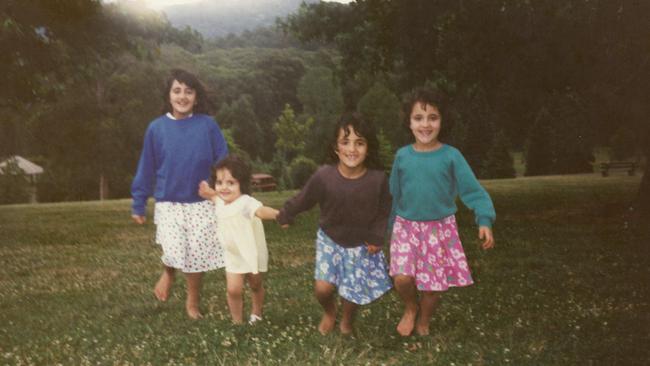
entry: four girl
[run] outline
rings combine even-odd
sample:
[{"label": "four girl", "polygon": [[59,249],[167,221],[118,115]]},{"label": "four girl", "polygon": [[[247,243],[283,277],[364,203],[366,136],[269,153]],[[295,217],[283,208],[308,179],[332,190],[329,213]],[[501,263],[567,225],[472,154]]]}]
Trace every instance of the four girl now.
[{"label": "four girl", "polygon": [[[281,211],[266,206],[250,196],[250,169],[236,156],[227,156],[226,143],[216,122],[206,114],[206,91],[195,76],[183,70],[172,70],[163,96],[166,113],[150,123],[145,135],[144,145],[132,187],[134,222],[144,224],[147,198],[155,197],[156,242],[162,246],[164,269],[154,289],[155,296],[162,301],[167,301],[177,268],[184,272],[187,282],[186,312],[190,318],[200,318],[199,297],[202,272],[226,266],[227,302],[234,323],[243,323],[243,291],[246,281],[251,289],[252,306],[249,324],[261,320],[264,300],[263,273],[267,271],[268,253],[261,219],[275,220],[286,229],[298,214],[319,205],[320,213],[316,242],[315,294],[324,311],[318,329],[323,334],[331,333],[336,323],[337,310],[336,291],[341,298],[342,312],[339,328],[342,334],[352,333],[355,309],[377,299],[392,288],[382,248],[389,221],[392,225],[390,244],[390,275],[406,308],[396,328],[399,334],[407,337],[414,329],[419,336],[429,334],[429,323],[440,292],[452,287],[469,286],[473,282],[458,232],[455,217],[457,196],[474,211],[483,249],[490,249],[494,244],[491,226],[496,216],[491,200],[458,150],[439,141],[443,107],[437,95],[425,89],[416,89],[404,103],[405,125],[414,136],[414,143],[398,149],[389,180],[382,169],[374,127],[357,114],[345,114],[340,119],[328,147],[330,164],[319,167],[297,195],[287,201]],[[213,186],[205,182],[211,169]]]},{"label": "four girl", "polygon": [[161,301],[167,301],[177,268],[185,274],[187,285],[186,311],[189,317],[195,319],[200,318],[199,301],[201,281],[203,272],[223,267],[223,249],[217,238],[213,204],[198,195],[199,183],[209,177],[211,167],[228,154],[226,142],[215,120],[207,115],[207,96],[204,88],[194,75],[183,70],[174,69],[168,79],[163,94],[164,114],[151,122],[145,133],[144,144],[131,189],[133,199],[132,218],[138,224],[144,224],[146,203],[150,195],[155,198],[154,218],[156,226],[156,242],[162,246],[163,253],[162,258],[164,269],[154,289],[155,296]]},{"label": "four girl", "polygon": [[319,228],[317,232],[316,247],[315,294],[324,311],[318,330],[323,334],[331,332],[335,325],[337,307],[334,294],[337,289],[342,303],[341,333],[348,334],[352,332],[352,321],[358,305],[368,304],[387,292],[392,286],[387,271],[381,247],[383,243],[390,207],[390,198],[386,174],[381,169],[378,151],[378,144],[374,129],[356,113],[342,116],[328,147],[331,164],[323,166],[312,175],[299,194],[286,202],[277,221],[286,228],[298,213],[308,210],[317,204],[320,208]]},{"label": "four girl", "polygon": [[264,296],[263,278],[262,273],[267,271],[268,259],[268,253],[263,226],[261,219],[274,220],[278,214],[277,210],[266,206],[251,196],[250,170],[246,164],[233,154],[218,163],[213,169],[212,178],[214,185],[214,190],[205,182],[201,183],[200,192],[203,197],[213,200],[218,225],[217,236],[224,248],[227,286],[227,300],[233,322],[237,324],[243,323],[243,297],[244,283],[248,282],[251,293],[252,306],[249,324],[262,320],[262,312]]},{"label": "four girl", "polygon": [[457,209],[455,202],[457,195],[474,212],[483,248],[489,250],[494,244],[491,226],[495,219],[495,211],[490,197],[477,180],[468,164],[460,152],[452,146],[441,143],[438,138],[441,127],[443,105],[439,97],[428,89],[418,89],[405,99],[404,107],[405,125],[413,134],[415,141],[397,151],[390,177],[390,189],[393,201],[392,217],[394,221],[390,246],[390,273],[394,280],[395,287],[405,306],[404,313],[397,327],[398,333],[406,337],[415,329],[418,335],[429,334],[429,322],[438,299],[438,293],[452,287],[468,286],[473,283],[463,248],[459,238],[455,217]]}]

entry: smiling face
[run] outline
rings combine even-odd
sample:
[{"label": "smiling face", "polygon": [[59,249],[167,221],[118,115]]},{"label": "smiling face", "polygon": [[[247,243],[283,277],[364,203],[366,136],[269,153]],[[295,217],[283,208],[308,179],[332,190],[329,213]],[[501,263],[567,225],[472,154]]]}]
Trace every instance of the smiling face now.
[{"label": "smiling face", "polygon": [[172,115],[177,119],[187,118],[193,111],[194,107],[197,103],[196,91],[192,88],[174,79],[169,92],[169,101],[172,108]]},{"label": "smiling face", "polygon": [[339,168],[344,172],[353,175],[364,171],[365,167],[364,162],[367,156],[368,150],[368,141],[363,137],[359,136],[351,126],[348,126],[349,130],[349,134],[346,137],[344,128],[339,129],[339,132],[335,152],[339,160]]},{"label": "smiling face", "polygon": [[438,147],[440,143],[438,140],[441,124],[441,117],[438,108],[432,105],[418,102],[413,105],[410,117],[410,124],[409,126],[415,138],[415,142],[414,147],[418,150],[432,150]]},{"label": "smiling face", "polygon": [[232,176],[230,170],[226,169],[220,169],[216,171],[215,189],[219,197],[227,204],[231,203],[241,196],[241,190],[239,181]]}]

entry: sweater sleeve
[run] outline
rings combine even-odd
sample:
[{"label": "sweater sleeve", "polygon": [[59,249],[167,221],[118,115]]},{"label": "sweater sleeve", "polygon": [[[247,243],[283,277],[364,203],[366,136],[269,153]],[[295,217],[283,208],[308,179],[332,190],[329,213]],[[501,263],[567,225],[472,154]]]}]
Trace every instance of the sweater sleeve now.
[{"label": "sweater sleeve", "polygon": [[300,213],[308,210],[315,206],[318,202],[322,185],[319,173],[323,170],[319,169],[316,173],[313,174],[299,193],[287,201],[285,203],[283,207],[280,211],[277,220],[280,225],[292,224],[296,216]]},{"label": "sweater sleeve", "polygon": [[213,129],[212,138],[213,161],[215,164],[224,158],[225,158],[228,153],[227,143],[220,128],[219,127],[215,120],[215,128]]},{"label": "sweater sleeve", "polygon": [[147,200],[152,194],[155,181],[155,162],[154,139],[154,135],[150,125],[145,134],[144,142],[136,173],[131,186],[131,194],[133,199],[132,208],[132,214],[144,217],[146,208]]},{"label": "sweater sleeve", "polygon": [[370,225],[369,240],[369,244],[380,246],[382,246],[386,232],[389,215],[391,214],[391,196],[389,190],[389,182],[384,172],[382,176],[380,196],[378,198],[379,202],[378,209],[374,218]]},{"label": "sweater sleeve", "polygon": [[492,200],[486,190],[481,186],[467,162],[459,151],[454,157],[453,162],[454,174],[459,195],[463,203],[474,212],[475,217],[475,221],[478,226],[484,226],[491,227],[496,218],[496,215]]},{"label": "sweater sleeve", "polygon": [[391,171],[389,179],[389,192],[392,198],[391,208],[387,226],[389,233],[393,231],[392,230],[393,224],[396,216],[397,206],[401,196],[400,180],[399,173],[399,151],[394,160]]}]

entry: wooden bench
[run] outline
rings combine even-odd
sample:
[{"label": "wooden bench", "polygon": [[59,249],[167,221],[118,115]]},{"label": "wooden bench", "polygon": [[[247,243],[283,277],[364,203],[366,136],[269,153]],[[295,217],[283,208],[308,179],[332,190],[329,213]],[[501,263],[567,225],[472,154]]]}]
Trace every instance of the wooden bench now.
[{"label": "wooden bench", "polygon": [[601,176],[605,177],[609,176],[609,170],[623,170],[627,171],[628,175],[632,177],[635,173],[636,167],[636,162],[614,161],[616,162],[604,162],[600,164],[601,172]]}]

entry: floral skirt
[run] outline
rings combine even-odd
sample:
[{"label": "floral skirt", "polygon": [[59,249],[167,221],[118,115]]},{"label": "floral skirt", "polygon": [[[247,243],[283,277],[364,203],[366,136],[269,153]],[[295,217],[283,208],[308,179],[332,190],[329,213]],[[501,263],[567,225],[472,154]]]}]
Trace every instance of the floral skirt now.
[{"label": "floral skirt", "polygon": [[204,272],[224,267],[223,250],[217,238],[216,231],[216,217],[214,213],[214,204],[208,201],[193,203],[159,202],[155,204],[154,219],[156,226],[156,241],[163,249],[162,261],[166,266],[179,269],[183,272],[188,273]]},{"label": "floral skirt", "polygon": [[355,304],[364,305],[374,301],[392,288],[392,283],[387,273],[386,262],[383,252],[372,254],[368,252],[366,245],[349,248],[338,245],[320,228],[317,233],[316,248],[316,258],[315,279],[329,282],[336,286],[341,297]]},{"label": "floral skirt", "polygon": [[450,287],[460,287],[472,285],[473,282],[464,251],[458,233],[455,216],[453,215],[439,220],[422,222],[418,221],[411,221],[397,216],[393,228],[390,247],[390,276],[403,275],[414,277],[418,291],[446,291]]}]

